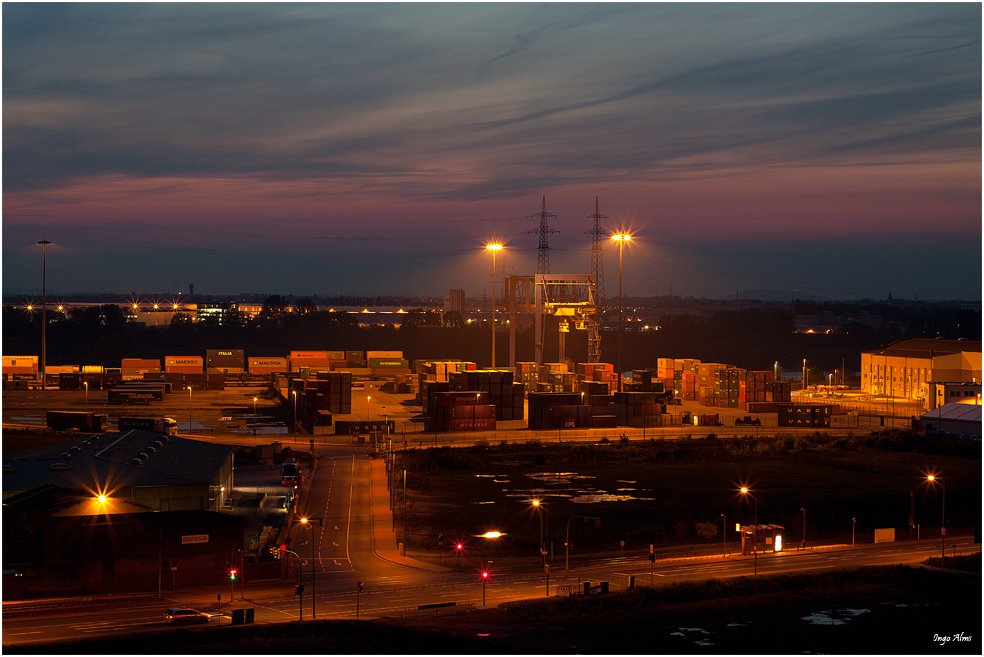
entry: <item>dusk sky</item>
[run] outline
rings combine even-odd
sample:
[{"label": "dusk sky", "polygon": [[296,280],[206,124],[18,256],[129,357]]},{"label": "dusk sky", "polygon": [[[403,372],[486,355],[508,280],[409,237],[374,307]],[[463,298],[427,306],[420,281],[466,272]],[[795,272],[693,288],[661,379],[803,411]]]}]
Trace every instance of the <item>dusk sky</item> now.
[{"label": "dusk sky", "polygon": [[[3,292],[41,292],[41,239],[47,239],[48,293],[115,292],[200,294],[441,295],[460,286],[469,297],[491,291],[491,259],[482,244],[502,239],[506,274],[534,275],[541,198],[551,214],[551,273],[590,273],[592,215],[598,198],[605,229],[624,227],[635,233],[623,262],[625,295],[727,296],[742,290],[774,289],[832,298],[982,299],[982,4],[65,4],[3,3]],[[618,254],[607,240],[605,291],[618,294]]]}]

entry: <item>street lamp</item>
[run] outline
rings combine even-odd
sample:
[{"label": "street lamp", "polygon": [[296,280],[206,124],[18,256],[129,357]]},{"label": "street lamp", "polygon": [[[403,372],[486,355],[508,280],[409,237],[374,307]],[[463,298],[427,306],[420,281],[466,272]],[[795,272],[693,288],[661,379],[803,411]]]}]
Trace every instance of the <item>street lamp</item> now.
[{"label": "street lamp", "polygon": [[[943,542],[942,557],[945,560],[945,481],[941,478],[931,474],[925,478],[931,483],[939,482],[942,488],[941,536],[942,544]],[[942,565],[942,560],[941,561],[941,567]]]},{"label": "street lamp", "polygon": [[757,533],[758,529],[757,520],[757,497],[748,487],[741,487],[740,492],[745,495],[749,495],[753,499],[754,503],[753,538],[753,551],[754,559],[753,574],[757,575]]},{"label": "street lamp", "polygon": [[370,418],[370,410],[371,396],[367,396],[367,423],[369,422]]},{"label": "street lamp", "polygon": [[85,405],[87,409],[88,407],[88,382],[83,382],[83,383],[85,391]]},{"label": "street lamp", "polygon": [[540,543],[541,565],[545,564],[545,558],[546,552],[544,540],[544,515],[546,512],[546,508],[542,505],[542,501],[539,499],[534,499],[530,502],[539,513],[540,519]]},{"label": "street lamp", "polygon": [[316,565],[320,557],[320,553],[318,549],[318,539],[313,527],[312,523],[316,521],[320,527],[323,527],[323,518],[306,518],[302,517],[300,520],[301,524],[310,527],[313,539],[312,564],[312,618],[316,620]]},{"label": "street lamp", "polygon": [[801,549],[805,549],[806,529],[806,508],[801,508],[802,513],[803,527],[803,537],[801,545]]},{"label": "street lamp", "polygon": [[50,241],[44,239],[38,242],[43,248],[43,286],[42,309],[42,346],[41,365],[42,391],[46,390],[46,248]]},{"label": "street lamp", "polygon": [[807,385],[807,373],[806,364],[807,362],[805,358],[803,360],[803,371],[802,375],[803,385],[803,394],[805,394]]},{"label": "street lamp", "polygon": [[855,544],[855,536],[856,518],[852,518],[852,546],[856,545]]},{"label": "street lamp", "polygon": [[486,561],[484,551],[484,547],[488,540],[494,540],[499,538],[505,535],[504,533],[494,530],[488,531],[476,537],[486,539],[486,541],[483,545],[482,555],[483,565],[483,569],[486,568]]},{"label": "street lamp", "polygon": [[187,385],[187,389],[189,393],[189,429],[188,433],[191,434],[192,426],[192,387]]},{"label": "street lamp", "polygon": [[617,353],[618,379],[618,392],[621,393],[623,388],[622,377],[622,327],[623,307],[622,284],[622,273],[623,247],[626,242],[631,240],[631,235],[622,232],[611,236],[612,239],[618,242],[619,250],[619,309]]},{"label": "street lamp", "polygon": [[503,249],[503,245],[496,243],[486,245],[486,249],[492,252],[492,322],[491,367],[490,369],[495,369],[496,365],[495,342],[496,289],[496,258],[497,252]]},{"label": "street lamp", "polygon": [[774,361],[774,379],[778,381],[778,361]]},{"label": "street lamp", "polygon": [[293,399],[293,417],[291,431],[292,435],[296,433],[296,429],[297,407],[297,391],[293,389],[292,393]]},{"label": "street lamp", "polygon": [[723,554],[723,558],[727,558],[726,537],[727,532],[726,527],[727,527],[726,522],[726,515],[722,513],[721,515],[722,519]]}]

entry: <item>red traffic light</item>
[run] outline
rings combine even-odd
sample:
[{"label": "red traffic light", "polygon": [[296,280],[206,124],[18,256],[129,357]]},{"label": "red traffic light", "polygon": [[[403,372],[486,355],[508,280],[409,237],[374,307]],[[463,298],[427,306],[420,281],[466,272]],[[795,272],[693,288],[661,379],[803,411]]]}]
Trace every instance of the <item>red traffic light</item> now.
[{"label": "red traffic light", "polygon": [[237,573],[237,569],[230,569],[229,573],[230,577],[230,579],[236,579]]},{"label": "red traffic light", "polygon": [[358,589],[360,592],[364,590],[364,583],[360,581],[356,584],[358,584]]},{"label": "red traffic light", "polygon": [[481,577],[484,579],[488,579],[490,576],[489,570],[488,572],[487,570],[481,572]]}]

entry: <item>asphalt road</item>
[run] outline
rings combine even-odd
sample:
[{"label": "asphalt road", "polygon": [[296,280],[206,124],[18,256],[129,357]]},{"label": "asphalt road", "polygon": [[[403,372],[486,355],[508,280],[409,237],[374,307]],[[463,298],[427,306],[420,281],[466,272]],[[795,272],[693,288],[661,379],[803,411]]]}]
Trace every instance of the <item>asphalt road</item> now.
[{"label": "asphalt road", "polygon": [[[645,556],[599,558],[572,562],[572,569],[565,573],[563,555],[555,555],[548,577],[537,562],[490,563],[491,577],[484,589],[479,574],[481,558],[475,555],[463,557],[461,569],[435,571],[398,564],[374,551],[370,488],[370,460],[348,446],[321,448],[322,456],[302,502],[301,513],[317,521],[292,527],[295,548],[306,588],[300,601],[294,593],[294,580],[245,584],[245,600],[240,600],[240,586],[236,586],[235,599],[220,606],[214,603],[216,592],[228,593],[228,589],[178,591],[169,601],[135,607],[121,606],[103,611],[80,610],[18,616],[5,614],[2,630],[3,645],[142,632],[173,631],[162,624],[162,610],[177,603],[213,613],[210,623],[192,627],[192,631],[206,631],[231,622],[229,609],[252,606],[257,624],[310,619],[314,610],[319,618],[346,619],[361,618],[441,613],[436,610],[418,612],[418,605],[453,604],[458,609],[497,605],[507,601],[540,597],[557,594],[560,587],[608,581],[613,592],[627,587],[633,575],[637,585],[660,585],[687,580],[773,574],[864,565],[913,564],[940,553],[941,541],[933,540],[796,550],[760,555],[757,560],[747,556],[715,556],[660,560],[652,565]],[[967,535],[947,538],[947,548],[955,544],[958,553],[980,550]],[[357,581],[365,582],[364,592],[357,593]]]}]

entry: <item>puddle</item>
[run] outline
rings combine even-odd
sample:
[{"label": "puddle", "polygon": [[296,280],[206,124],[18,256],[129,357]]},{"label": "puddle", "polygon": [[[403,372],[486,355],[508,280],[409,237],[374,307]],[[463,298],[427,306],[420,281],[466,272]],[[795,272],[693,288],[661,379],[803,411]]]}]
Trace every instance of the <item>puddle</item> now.
[{"label": "puddle", "polygon": [[848,621],[858,617],[865,613],[869,613],[870,609],[859,609],[847,608],[833,611],[829,610],[814,613],[800,619],[814,625],[845,625]]},{"label": "puddle", "polygon": [[627,495],[599,494],[593,494],[591,495],[582,495],[572,498],[570,502],[581,504],[587,504],[603,502],[616,502],[636,500],[647,501],[654,501],[656,498],[646,498]]},{"label": "puddle", "polygon": [[547,483],[560,485],[573,483],[571,482],[575,480],[594,479],[594,476],[586,475],[580,475],[576,473],[569,472],[567,473],[537,473],[525,475],[529,478]]},{"label": "puddle", "polygon": [[[701,628],[678,628],[678,631],[670,633],[670,636],[678,636],[684,638],[689,638],[688,634],[710,635],[712,633]],[[711,646],[715,645],[714,642],[704,638],[692,638],[693,642],[697,645],[702,646]]]}]

